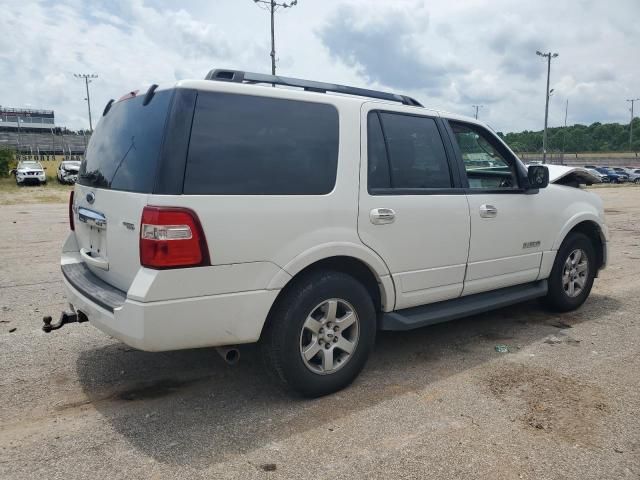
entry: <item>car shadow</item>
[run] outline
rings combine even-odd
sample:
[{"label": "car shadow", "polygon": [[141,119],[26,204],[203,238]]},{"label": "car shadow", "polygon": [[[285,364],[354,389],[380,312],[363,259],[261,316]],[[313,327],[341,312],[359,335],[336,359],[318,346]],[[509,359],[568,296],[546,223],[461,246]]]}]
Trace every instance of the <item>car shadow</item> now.
[{"label": "car shadow", "polygon": [[330,430],[340,428],[340,419],[354,412],[361,411],[394,397],[423,389],[433,383],[501,357],[495,348],[498,343],[515,352],[561,330],[566,331],[577,324],[598,319],[599,314],[617,310],[621,304],[612,297],[593,295],[579,311],[561,315],[548,313],[534,301],[484,314],[408,332],[379,332],[375,350],[366,368],[351,387],[320,399],[306,400],[284,393],[270,382],[265,372],[256,346],[243,346],[241,363],[233,367],[227,366],[213,349],[204,349],[157,353],[141,352],[118,343],[83,352],[77,360],[77,373],[88,400],[116,431],[136,449],[162,463],[196,467],[216,463],[231,455],[245,453],[304,431],[320,427]]}]

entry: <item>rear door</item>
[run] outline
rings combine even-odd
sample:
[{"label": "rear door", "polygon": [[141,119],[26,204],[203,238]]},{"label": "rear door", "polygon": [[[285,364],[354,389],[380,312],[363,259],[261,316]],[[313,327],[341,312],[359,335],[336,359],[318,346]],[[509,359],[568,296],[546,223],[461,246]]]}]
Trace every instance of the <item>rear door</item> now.
[{"label": "rear door", "polygon": [[362,241],[379,254],[386,263],[392,275],[396,290],[396,310],[457,297],[461,294],[467,258],[470,232],[468,203],[460,185],[456,165],[450,160],[451,150],[445,147],[443,126],[437,115],[413,115],[387,107],[383,110],[374,102],[363,104],[362,117],[360,198],[358,220],[358,232]]},{"label": "rear door", "polygon": [[108,113],[101,118],[92,136],[79,172],[74,198],[75,234],[84,263],[100,278],[122,290],[127,291],[140,267],[139,254],[139,230],[142,211],[154,186],[164,137],[165,125],[174,90],[157,91],[149,103],[144,105],[143,96],[129,98],[113,104]]},{"label": "rear door", "polygon": [[545,226],[550,222],[551,214],[540,206],[539,196],[527,194],[520,188],[518,171],[521,167],[517,159],[500,141],[495,135],[480,125],[456,121],[448,121],[461,167],[465,170],[471,225],[471,237],[467,270],[463,295],[467,295],[537,280],[545,240]]}]

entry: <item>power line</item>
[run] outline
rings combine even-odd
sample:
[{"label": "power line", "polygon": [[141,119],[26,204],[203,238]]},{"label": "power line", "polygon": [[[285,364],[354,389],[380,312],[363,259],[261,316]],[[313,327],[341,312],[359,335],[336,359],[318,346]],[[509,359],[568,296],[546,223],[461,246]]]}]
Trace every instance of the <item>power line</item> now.
[{"label": "power line", "polygon": [[[276,63],[275,40],[275,12],[280,8],[291,8],[297,5],[297,0],[293,0],[288,3],[286,2],[279,3],[275,0],[253,0],[259,7],[267,9],[270,13],[271,27],[271,50],[270,54],[271,60],[271,72],[274,76],[276,72]],[[260,4],[265,4],[267,8],[261,6]]]},{"label": "power line", "polygon": [[633,150],[632,144],[633,138],[633,130],[634,108],[634,104],[636,101],[640,101],[640,98],[637,98],[633,99],[629,99],[625,100],[630,103],[631,103],[630,114],[631,112],[630,127],[629,138],[629,142],[630,150]]},{"label": "power line", "polygon": [[549,52],[544,54],[540,51],[536,51],[536,54],[547,59],[547,74],[546,91],[545,114],[544,126],[543,139],[543,164],[546,163],[547,145],[547,134],[548,116],[549,100],[551,91],[549,90],[550,84],[550,75],[551,59],[559,56],[558,53],[553,53]]},{"label": "power line", "polygon": [[74,77],[81,79],[84,79],[85,83],[86,91],[86,96],[85,100],[87,101],[88,113],[90,130],[92,133],[93,129],[92,126],[91,107],[89,89],[89,83],[91,83],[92,79],[98,78],[98,74],[74,74]]},{"label": "power line", "polygon": [[472,105],[472,106],[475,110],[475,119],[479,119],[478,118],[479,109],[484,107],[484,105]]}]

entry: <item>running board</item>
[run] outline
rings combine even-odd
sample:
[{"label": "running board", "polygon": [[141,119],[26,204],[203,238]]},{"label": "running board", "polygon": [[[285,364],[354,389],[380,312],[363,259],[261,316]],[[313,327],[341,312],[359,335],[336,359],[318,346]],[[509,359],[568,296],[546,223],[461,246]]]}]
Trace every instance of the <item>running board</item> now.
[{"label": "running board", "polygon": [[534,282],[471,295],[441,302],[385,313],[381,316],[378,327],[382,330],[400,331],[418,328],[481,313],[544,296],[548,290],[547,279]]}]

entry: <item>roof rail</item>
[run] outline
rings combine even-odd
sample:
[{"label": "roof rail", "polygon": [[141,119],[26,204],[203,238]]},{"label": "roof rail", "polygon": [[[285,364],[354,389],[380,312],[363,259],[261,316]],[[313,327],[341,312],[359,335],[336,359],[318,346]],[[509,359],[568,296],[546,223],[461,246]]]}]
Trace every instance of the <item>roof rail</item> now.
[{"label": "roof rail", "polygon": [[320,92],[320,93],[333,92],[398,102],[406,105],[423,107],[418,101],[411,97],[392,93],[328,83],[312,81],[302,79],[232,70],[216,69],[211,71],[206,75],[205,80],[225,81],[239,83],[261,83],[301,88],[307,91]]}]

